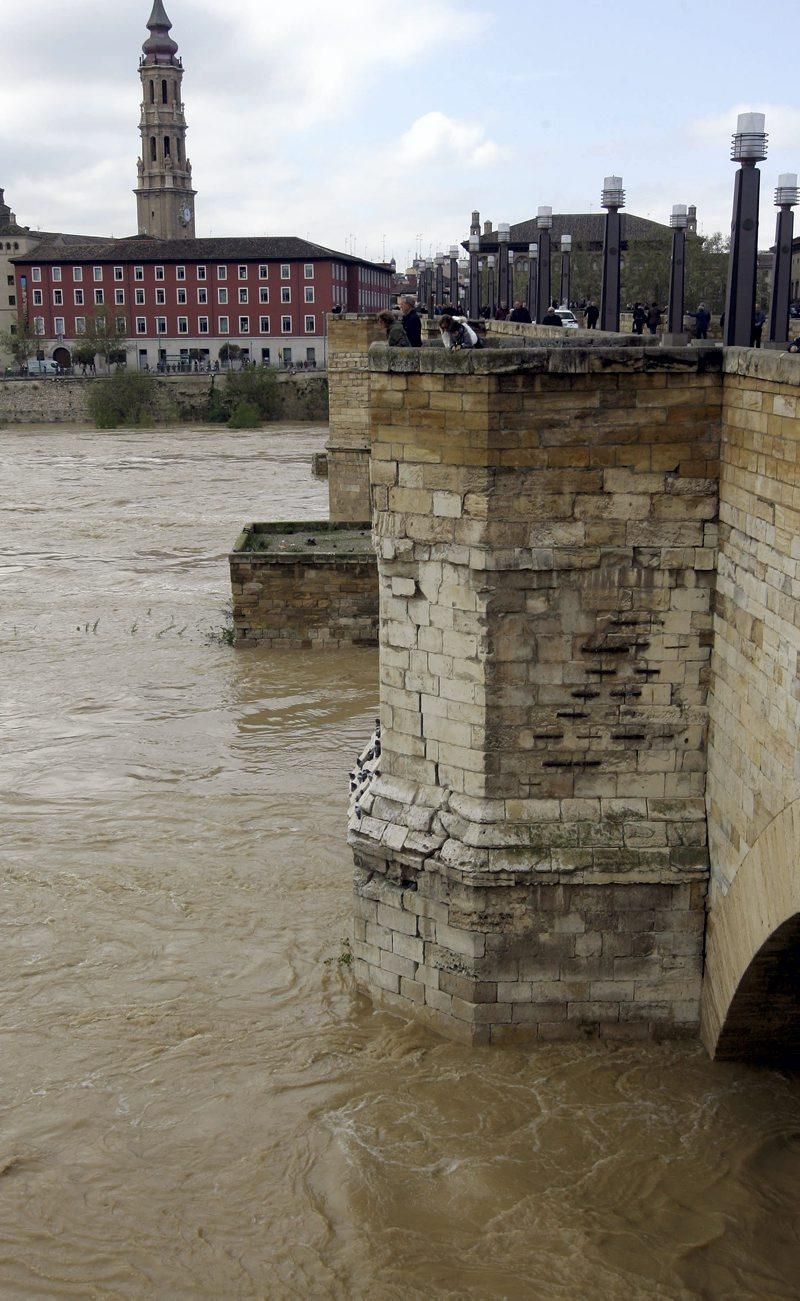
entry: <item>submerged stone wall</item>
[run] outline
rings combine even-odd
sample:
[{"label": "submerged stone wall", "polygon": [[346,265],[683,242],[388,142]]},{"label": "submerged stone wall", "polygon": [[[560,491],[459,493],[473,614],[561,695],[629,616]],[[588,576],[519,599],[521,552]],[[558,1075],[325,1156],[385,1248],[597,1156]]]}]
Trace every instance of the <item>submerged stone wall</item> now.
[{"label": "submerged stone wall", "polygon": [[698,1025],[707,855],[704,801],[706,717],[715,557],[721,390],[719,349],[560,349],[465,353],[395,350],[371,348],[372,493],[381,590],[381,770],[351,818],[357,898],[356,976],[390,1007],[419,1008],[444,1031],[474,1040],[569,1037],[590,1032],[616,1037],[692,1033]]},{"label": "submerged stone wall", "polygon": [[376,563],[367,524],[360,529],[314,522],[310,523],[263,523],[250,525],[240,535],[229,558],[233,604],[234,641],[237,646],[260,645],[289,649],[330,649],[356,645],[377,645],[378,595]]}]

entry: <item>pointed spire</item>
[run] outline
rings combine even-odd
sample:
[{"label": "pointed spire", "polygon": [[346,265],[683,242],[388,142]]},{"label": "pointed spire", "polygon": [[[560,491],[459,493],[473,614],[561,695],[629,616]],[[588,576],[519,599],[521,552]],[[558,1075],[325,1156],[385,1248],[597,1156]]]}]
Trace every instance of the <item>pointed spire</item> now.
[{"label": "pointed spire", "polygon": [[148,21],[147,26],[151,34],[142,47],[147,63],[169,63],[173,61],[178,51],[178,45],[169,35],[172,25],[164,8],[163,0],[154,0],[151,16]]}]

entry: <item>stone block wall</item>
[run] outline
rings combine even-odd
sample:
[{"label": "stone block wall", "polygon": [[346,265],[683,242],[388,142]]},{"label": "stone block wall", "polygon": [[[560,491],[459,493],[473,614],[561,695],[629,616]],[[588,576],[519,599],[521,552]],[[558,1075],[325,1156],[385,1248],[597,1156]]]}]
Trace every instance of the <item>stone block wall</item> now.
[{"label": "stone block wall", "polygon": [[335,522],[358,522],[370,518],[369,459],[369,400],[370,382],[368,356],[370,344],[386,335],[374,316],[346,314],[328,317],[329,422],[330,430],[327,446],[329,475],[329,518]]},{"label": "stone block wall", "polygon": [[360,530],[322,523],[274,524],[253,524],[242,532],[229,558],[233,601],[234,640],[237,646],[262,645],[288,649],[330,649],[356,645],[373,646],[377,644],[378,606],[377,569],[367,524]]}]

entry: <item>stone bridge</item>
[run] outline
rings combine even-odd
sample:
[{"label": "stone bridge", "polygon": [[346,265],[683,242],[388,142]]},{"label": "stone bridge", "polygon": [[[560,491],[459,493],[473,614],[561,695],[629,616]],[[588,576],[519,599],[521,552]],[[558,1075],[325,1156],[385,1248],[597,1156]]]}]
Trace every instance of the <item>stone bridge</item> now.
[{"label": "stone bridge", "polygon": [[[338,328],[359,360],[361,487],[368,462],[381,594],[381,752],[379,772],[360,795],[349,824],[356,865],[355,976],[376,1001],[470,1042],[539,1041],[597,1035],[611,1039],[701,1035],[711,1055],[791,1059],[800,1045],[798,958],[800,951],[800,772],[796,758],[800,701],[800,477],[800,358],[766,351],[614,346],[614,340],[520,338],[473,354],[368,348],[371,322],[331,323],[332,373]],[[337,442],[333,395],[331,446]]]}]

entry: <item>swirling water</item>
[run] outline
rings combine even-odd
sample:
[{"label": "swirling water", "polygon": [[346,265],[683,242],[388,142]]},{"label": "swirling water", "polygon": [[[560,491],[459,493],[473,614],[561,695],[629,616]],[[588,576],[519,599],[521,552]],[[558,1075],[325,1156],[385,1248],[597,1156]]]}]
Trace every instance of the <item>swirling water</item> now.
[{"label": "swirling water", "polygon": [[350,862],[344,830],[347,771],[370,729],[377,698],[375,653],[236,652],[219,637],[229,594],[226,552],[248,519],[324,518],[327,485],[310,477],[310,455],[324,445],[324,428],[296,425],[243,434],[196,428],[104,434],[75,428],[0,430],[0,1293],[3,1297],[794,1298],[800,1295],[800,1081],[789,1075],[709,1062],[694,1045],[609,1050],[589,1044],[526,1052],[461,1048],[372,1009],[352,991],[338,957],[350,924]]}]

